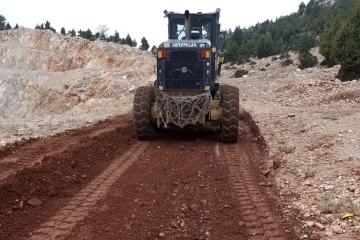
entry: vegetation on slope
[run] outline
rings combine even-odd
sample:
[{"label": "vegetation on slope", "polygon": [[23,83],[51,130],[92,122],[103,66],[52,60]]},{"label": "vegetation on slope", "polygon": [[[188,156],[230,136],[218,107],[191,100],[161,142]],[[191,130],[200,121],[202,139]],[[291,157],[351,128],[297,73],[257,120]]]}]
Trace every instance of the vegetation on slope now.
[{"label": "vegetation on slope", "polygon": [[308,4],[301,2],[297,12],[278,18],[274,21],[266,21],[247,28],[236,27],[234,31],[230,30],[227,31],[227,46],[225,56],[226,61],[246,62],[251,57],[255,57],[262,58],[274,55],[285,53],[291,50],[300,54],[300,68],[305,68],[313,66],[317,63],[317,59],[309,53],[310,49],[316,46],[320,46],[320,51],[325,57],[325,61],[321,64],[331,67],[336,64],[340,64],[341,66],[338,77],[342,80],[360,79],[360,4],[355,0],[338,0],[333,2],[324,0],[310,0]]}]

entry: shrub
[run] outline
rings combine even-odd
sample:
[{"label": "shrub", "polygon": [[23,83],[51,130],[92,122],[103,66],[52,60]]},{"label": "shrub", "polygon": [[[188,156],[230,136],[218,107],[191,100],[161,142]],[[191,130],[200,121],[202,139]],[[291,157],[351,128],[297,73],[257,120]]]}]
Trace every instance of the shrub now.
[{"label": "shrub", "polygon": [[246,64],[244,63],[250,62],[250,59],[248,58],[239,58],[237,61],[237,65]]},{"label": "shrub", "polygon": [[237,65],[240,65],[245,63],[245,60],[241,59],[238,59],[237,61]]},{"label": "shrub", "polygon": [[322,66],[326,66],[330,68],[331,68],[337,64],[333,59],[330,59],[326,58],[319,64]]},{"label": "shrub", "polygon": [[328,66],[334,64],[334,62],[338,62],[341,66],[341,67],[337,76],[340,80],[345,81],[356,79],[360,78],[360,36],[359,32],[360,26],[360,5],[358,1],[353,1],[352,11],[348,11],[346,19],[337,18],[333,25],[324,35],[320,48],[320,52],[327,60],[326,65]]},{"label": "shrub", "polygon": [[282,61],[281,66],[284,67],[288,66],[294,63],[293,62],[290,58],[285,59],[287,60]]},{"label": "shrub", "polygon": [[283,59],[288,58],[286,59],[290,58],[290,55],[287,51],[286,53],[282,53],[280,56],[280,59]]},{"label": "shrub", "polygon": [[302,52],[299,57],[300,63],[299,68],[302,69],[314,67],[318,62],[317,57],[312,55],[310,52]]},{"label": "shrub", "polygon": [[240,69],[236,71],[235,72],[233,76],[235,78],[241,78],[243,76],[248,74],[248,71],[243,69]]}]

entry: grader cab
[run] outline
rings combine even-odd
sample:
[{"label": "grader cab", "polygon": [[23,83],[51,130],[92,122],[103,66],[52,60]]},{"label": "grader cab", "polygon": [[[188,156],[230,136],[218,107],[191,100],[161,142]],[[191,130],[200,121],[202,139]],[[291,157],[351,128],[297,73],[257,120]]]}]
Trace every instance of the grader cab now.
[{"label": "grader cab", "polygon": [[187,9],[184,14],[164,11],[165,15],[168,19],[168,39],[159,45],[157,49],[157,78],[154,82],[154,86],[141,86],[136,89],[134,99],[133,111],[136,136],[140,140],[152,139],[157,129],[165,127],[183,128],[189,126],[220,126],[220,137],[223,142],[237,142],[238,138],[239,106],[239,89],[233,86],[220,84],[219,79],[222,64],[224,60],[223,56],[225,40],[225,33],[220,31],[220,8],[211,13],[190,13]]}]

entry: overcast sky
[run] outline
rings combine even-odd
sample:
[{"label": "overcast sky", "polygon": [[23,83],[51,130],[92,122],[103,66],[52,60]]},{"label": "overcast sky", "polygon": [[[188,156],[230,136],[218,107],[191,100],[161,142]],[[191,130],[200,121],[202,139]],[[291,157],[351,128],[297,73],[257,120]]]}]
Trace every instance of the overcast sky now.
[{"label": "overcast sky", "polygon": [[[68,0],[57,1],[45,0],[0,0],[0,14],[6,17],[12,26],[18,25],[30,28],[34,28],[37,23],[40,24],[48,19],[58,33],[63,26],[67,31],[73,28],[77,31],[80,29],[85,30],[89,28],[94,32],[100,24],[106,24],[110,29],[109,33],[112,34],[116,30],[120,33],[120,37],[126,37],[127,33],[137,40],[139,47],[141,38],[144,36],[148,39],[150,45],[158,45],[167,38],[167,20],[164,16],[163,11],[165,10],[183,13],[187,9],[191,12],[212,12],[219,8],[221,9],[220,18],[220,22],[223,30],[231,28],[234,29],[236,26],[247,27],[266,20],[286,15],[297,11],[301,0],[247,0],[243,1],[225,0],[216,1],[212,0],[206,0],[202,1],[190,0],[172,1],[168,0],[148,1],[144,0],[140,1],[100,0],[102,1]],[[303,0],[307,4],[310,0]]]}]

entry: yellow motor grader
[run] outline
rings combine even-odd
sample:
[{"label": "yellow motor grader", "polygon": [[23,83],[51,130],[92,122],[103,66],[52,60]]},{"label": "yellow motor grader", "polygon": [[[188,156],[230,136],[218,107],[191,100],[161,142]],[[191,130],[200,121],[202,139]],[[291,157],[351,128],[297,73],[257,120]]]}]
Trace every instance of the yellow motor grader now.
[{"label": "yellow motor grader", "polygon": [[214,12],[208,13],[197,12],[192,14],[187,10],[183,13],[178,13],[163,11],[168,19],[168,39],[158,46],[156,55],[157,59],[157,78],[152,86],[141,86],[136,89],[133,104],[134,125],[137,138],[141,140],[152,139],[157,129],[165,127],[183,128],[189,126],[220,126],[220,137],[223,142],[237,142],[238,138],[239,108],[239,88],[229,85],[223,85],[218,82],[224,57],[225,33],[220,31],[220,8]]}]

